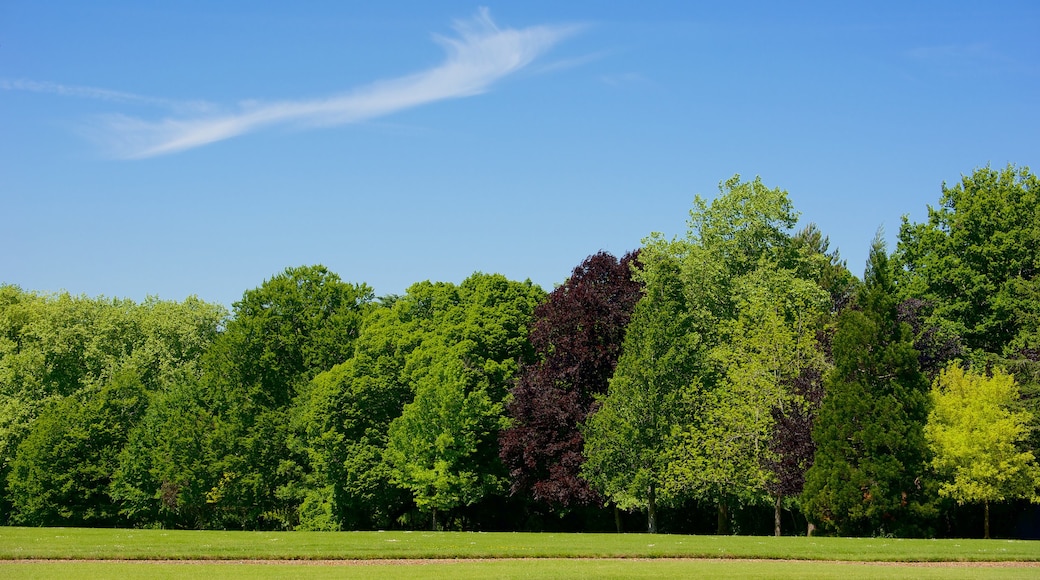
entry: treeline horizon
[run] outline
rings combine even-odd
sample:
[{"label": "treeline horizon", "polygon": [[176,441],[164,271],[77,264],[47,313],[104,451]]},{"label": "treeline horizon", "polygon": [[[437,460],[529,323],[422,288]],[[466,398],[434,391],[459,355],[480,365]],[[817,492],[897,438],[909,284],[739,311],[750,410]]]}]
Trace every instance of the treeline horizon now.
[{"label": "treeline horizon", "polygon": [[932,537],[994,535],[1040,538],[1040,468],[1035,457],[1040,441],[1040,188],[1029,168],[980,168],[947,187],[924,223],[903,222],[893,251],[876,236],[862,279],[853,274],[814,223],[796,231],[798,216],[785,190],[735,176],[721,183],[714,201],[695,197],[685,237],[652,236],[621,258],[599,251],[576,266],[567,281],[548,292],[535,284],[477,271],[461,283],[418,281],[403,294],[377,297],[367,284],[347,282],[321,265],[290,267],[245,293],[230,309],[191,297],[183,301],[114,299],[38,293],[0,284],[0,525],[316,530],[413,529],[619,531]]}]

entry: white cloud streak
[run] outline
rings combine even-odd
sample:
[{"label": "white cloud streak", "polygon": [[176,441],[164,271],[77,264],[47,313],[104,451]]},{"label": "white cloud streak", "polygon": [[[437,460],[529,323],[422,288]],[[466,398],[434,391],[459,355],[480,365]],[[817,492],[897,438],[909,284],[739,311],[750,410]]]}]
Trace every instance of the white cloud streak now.
[{"label": "white cloud streak", "polygon": [[160,107],[176,111],[187,112],[197,112],[210,110],[214,108],[212,104],[202,101],[181,101],[147,96],[95,87],[68,85],[50,82],[21,79],[0,79],[0,89],[7,90],[51,94],[63,96],[92,99],[118,103],[136,104]]},{"label": "white cloud streak", "polygon": [[[237,112],[220,115],[170,117],[155,121],[123,115],[107,115],[93,129],[90,134],[116,157],[130,159],[146,158],[175,153],[239,136],[271,126],[286,124],[309,127],[327,127],[363,121],[432,102],[481,94],[497,81],[527,66],[561,40],[576,31],[575,26],[538,26],[521,29],[499,29],[491,19],[488,10],[483,7],[472,20],[455,22],[456,38],[434,35],[434,40],[447,51],[447,59],[432,69],[404,77],[377,82],[341,95],[318,99],[242,104]],[[125,98],[124,94],[91,89],[100,98]]]}]

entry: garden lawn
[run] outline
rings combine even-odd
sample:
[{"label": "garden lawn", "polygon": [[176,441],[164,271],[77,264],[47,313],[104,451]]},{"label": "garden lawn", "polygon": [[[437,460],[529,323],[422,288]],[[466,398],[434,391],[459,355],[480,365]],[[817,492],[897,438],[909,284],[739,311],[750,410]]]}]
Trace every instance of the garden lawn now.
[{"label": "garden lawn", "polygon": [[968,563],[929,565],[902,564],[725,560],[685,560],[667,559],[645,560],[576,560],[533,559],[535,560],[433,561],[426,563],[393,563],[389,561],[371,561],[366,564],[312,561],[263,563],[210,562],[206,563],[100,562],[91,561],[30,563],[0,562],[0,575],[9,580],[24,578],[69,580],[70,579],[118,578],[125,580],[162,578],[257,579],[300,578],[305,579],[350,578],[382,579],[463,580],[492,578],[524,580],[541,579],[623,579],[660,578],[805,579],[840,578],[844,580],[875,579],[1031,579],[1040,576],[1039,567],[985,567]]},{"label": "garden lawn", "polygon": [[1040,561],[1040,542],[1013,540],[929,540],[866,538],[706,536],[619,534],[483,533],[473,532],[263,532],[0,527],[0,560],[24,559],[179,560],[292,560],[550,558],[718,558],[914,562]]}]

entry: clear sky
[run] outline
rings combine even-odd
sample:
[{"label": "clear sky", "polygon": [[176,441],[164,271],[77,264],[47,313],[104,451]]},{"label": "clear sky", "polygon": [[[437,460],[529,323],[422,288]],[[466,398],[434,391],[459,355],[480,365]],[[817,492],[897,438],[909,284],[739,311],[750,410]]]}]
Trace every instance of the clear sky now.
[{"label": "clear sky", "polygon": [[476,270],[553,287],[587,256],[603,248],[620,256],[653,231],[682,236],[694,194],[713,198],[719,182],[737,173],[787,190],[804,222],[815,221],[860,275],[871,239],[880,225],[893,244],[902,214],[921,222],[942,188],[981,166],[1040,165],[1040,2],[729,2],[587,1],[461,2],[73,1],[0,0],[0,281],[43,292],[180,300],[189,295],[228,305],[288,266],[322,263],[348,281],[368,283],[379,294],[401,293],[417,280],[460,281]]}]

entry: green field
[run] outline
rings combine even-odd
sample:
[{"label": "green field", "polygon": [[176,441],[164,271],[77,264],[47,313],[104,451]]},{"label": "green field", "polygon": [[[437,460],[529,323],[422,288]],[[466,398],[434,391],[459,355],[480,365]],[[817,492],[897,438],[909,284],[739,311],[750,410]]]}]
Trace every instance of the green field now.
[{"label": "green field", "polygon": [[[0,576],[7,578],[189,578],[196,577],[219,578],[451,578],[651,578],[672,577],[751,578],[1029,578],[1040,577],[1040,542],[999,540],[904,540],[900,539],[581,534],[383,532],[314,533],[304,532],[246,532],[37,528],[0,528]],[[985,565],[981,562],[1003,562],[1001,566]]]}]

